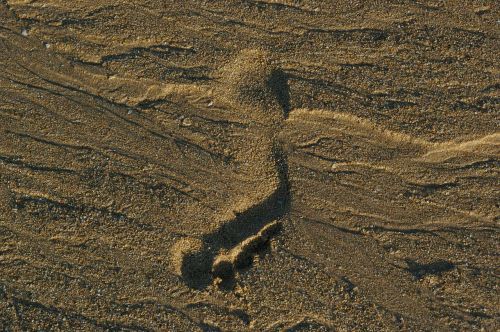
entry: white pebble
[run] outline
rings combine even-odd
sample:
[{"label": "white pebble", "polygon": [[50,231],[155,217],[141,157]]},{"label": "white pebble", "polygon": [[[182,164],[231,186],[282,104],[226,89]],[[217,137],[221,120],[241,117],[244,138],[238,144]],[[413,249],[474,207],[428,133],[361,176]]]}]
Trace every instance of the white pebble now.
[{"label": "white pebble", "polygon": [[183,127],[184,126],[188,127],[191,126],[193,124],[191,120],[188,118],[184,118],[181,123]]}]

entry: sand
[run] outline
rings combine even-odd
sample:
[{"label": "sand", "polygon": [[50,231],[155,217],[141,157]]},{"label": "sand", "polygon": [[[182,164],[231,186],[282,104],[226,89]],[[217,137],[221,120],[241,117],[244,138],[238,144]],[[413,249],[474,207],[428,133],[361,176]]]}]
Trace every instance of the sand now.
[{"label": "sand", "polygon": [[500,328],[498,265],[500,178],[499,10],[496,1],[294,1],[278,0],[192,1],[54,0],[36,1],[0,0],[0,331],[494,331]]}]

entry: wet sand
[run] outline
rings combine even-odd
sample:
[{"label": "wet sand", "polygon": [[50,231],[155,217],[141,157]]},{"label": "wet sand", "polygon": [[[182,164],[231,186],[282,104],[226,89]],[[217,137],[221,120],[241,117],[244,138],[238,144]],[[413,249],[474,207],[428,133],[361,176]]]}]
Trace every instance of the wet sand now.
[{"label": "wet sand", "polygon": [[496,1],[165,1],[124,1],[0,0],[0,314],[0,331],[433,331],[498,330],[500,319],[498,285],[500,116],[499,89],[499,10]]}]

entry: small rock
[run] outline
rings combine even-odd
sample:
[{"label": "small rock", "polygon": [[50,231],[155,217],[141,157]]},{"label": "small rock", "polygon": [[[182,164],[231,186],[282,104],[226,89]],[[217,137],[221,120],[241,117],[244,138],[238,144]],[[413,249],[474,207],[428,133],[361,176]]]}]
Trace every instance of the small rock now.
[{"label": "small rock", "polygon": [[183,118],[185,119],[182,119],[181,124],[183,126],[188,127],[192,125],[193,124],[191,119],[187,118]]}]

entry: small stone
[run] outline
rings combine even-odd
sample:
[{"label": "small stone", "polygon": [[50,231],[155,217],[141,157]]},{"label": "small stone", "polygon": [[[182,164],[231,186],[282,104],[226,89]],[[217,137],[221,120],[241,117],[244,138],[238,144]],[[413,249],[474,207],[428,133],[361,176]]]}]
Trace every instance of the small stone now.
[{"label": "small stone", "polygon": [[188,127],[192,125],[193,124],[191,119],[187,118],[183,118],[185,119],[182,119],[181,124],[183,126]]},{"label": "small stone", "polygon": [[21,32],[22,35],[24,36],[28,36],[28,32],[26,28],[23,28]]}]

